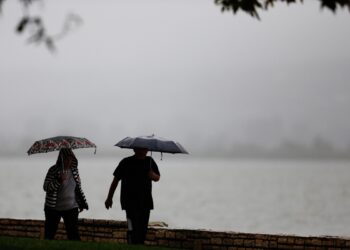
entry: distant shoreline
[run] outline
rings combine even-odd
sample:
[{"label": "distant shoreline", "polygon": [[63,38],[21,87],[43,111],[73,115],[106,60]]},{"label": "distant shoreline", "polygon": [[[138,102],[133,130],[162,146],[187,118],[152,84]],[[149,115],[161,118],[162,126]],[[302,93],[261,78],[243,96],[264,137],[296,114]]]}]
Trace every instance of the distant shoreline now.
[{"label": "distant shoreline", "polygon": [[[229,154],[223,154],[211,152],[209,153],[194,153],[186,156],[182,156],[176,155],[177,158],[181,157],[186,159],[190,158],[195,159],[217,159],[240,160],[267,161],[273,160],[294,161],[350,161],[350,154],[342,154],[314,155],[310,154],[298,155],[287,155],[289,154],[279,155],[274,153],[248,154],[239,154],[235,153]],[[78,150],[79,157],[87,157],[110,158],[122,158],[133,153],[130,152],[119,153],[117,152],[99,152],[97,149],[97,153]],[[9,152],[0,152],[0,158],[21,158],[28,157],[33,158],[33,156],[29,156],[25,153]],[[51,152],[44,154],[37,154],[44,158],[47,157],[52,157],[53,154],[57,154],[57,152]],[[161,158],[159,152],[154,152],[152,155],[153,158],[157,159],[159,154],[159,159]],[[163,159],[175,158],[173,155],[166,154]]]}]

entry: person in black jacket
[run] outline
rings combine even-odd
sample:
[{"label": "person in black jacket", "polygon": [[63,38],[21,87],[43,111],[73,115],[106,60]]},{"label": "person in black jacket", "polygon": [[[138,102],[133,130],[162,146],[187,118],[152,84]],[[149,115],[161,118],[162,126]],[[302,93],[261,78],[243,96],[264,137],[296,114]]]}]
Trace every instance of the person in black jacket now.
[{"label": "person in black jacket", "polygon": [[56,164],[49,169],[46,176],[43,187],[46,194],[44,212],[45,210],[45,239],[54,239],[60,219],[63,218],[66,230],[67,236],[69,240],[80,240],[78,228],[78,214],[85,209],[88,209],[88,205],[84,194],[81,187],[81,183],[78,170],[78,161],[71,149],[65,148],[60,150]]},{"label": "person in black jacket", "polygon": [[138,148],[134,150],[135,154],[132,156],[124,158],[119,164],[113,173],[114,178],[110,186],[107,198],[105,202],[105,207],[108,209],[112,207],[113,201],[112,201],[114,193],[118,185],[119,181],[121,181],[121,195],[120,199],[121,203],[121,208],[126,211],[128,230],[127,239],[129,244],[143,244],[146,236],[150,214],[150,210],[154,209],[152,194],[152,181],[159,182],[160,174],[157,165],[153,159],[147,156],[148,149]]}]

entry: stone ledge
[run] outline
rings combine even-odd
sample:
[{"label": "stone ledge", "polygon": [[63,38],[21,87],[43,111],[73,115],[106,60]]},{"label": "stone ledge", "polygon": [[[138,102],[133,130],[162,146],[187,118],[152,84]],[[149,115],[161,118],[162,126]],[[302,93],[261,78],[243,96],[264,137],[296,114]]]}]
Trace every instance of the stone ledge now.
[{"label": "stone ledge", "polygon": [[[281,249],[320,250],[341,250],[350,249],[350,238],[325,236],[315,237],[316,236],[308,237],[289,235],[280,235],[258,234],[234,232],[220,232],[208,230],[174,229],[163,227],[167,224],[160,222],[150,223],[145,245],[185,249],[212,249],[235,250]],[[127,225],[125,221],[121,221],[94,219],[79,219],[79,230],[83,241],[126,243],[126,235]],[[44,221],[40,220],[26,220],[18,219],[0,218],[0,236],[6,236],[38,238],[42,239],[44,234]],[[66,237],[63,223],[61,221],[56,236],[57,239],[66,239]]]}]

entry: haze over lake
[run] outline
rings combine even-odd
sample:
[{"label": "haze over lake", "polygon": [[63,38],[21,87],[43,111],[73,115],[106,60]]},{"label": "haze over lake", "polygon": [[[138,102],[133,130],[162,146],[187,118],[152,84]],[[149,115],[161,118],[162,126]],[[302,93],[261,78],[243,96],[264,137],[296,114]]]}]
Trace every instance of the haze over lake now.
[{"label": "haze over lake", "polygon": [[[164,221],[172,228],[209,229],[223,231],[233,231],[257,233],[280,233],[299,235],[318,235],[349,236],[350,210],[350,161],[265,161],[217,159],[201,159],[183,156],[173,157],[167,156],[161,161],[159,156],[153,155],[161,171],[161,181],[153,184],[153,195],[155,208],[151,213],[151,221]],[[49,155],[37,155],[21,158],[2,158],[0,162],[0,218],[44,219],[44,203],[45,193],[42,188],[47,168],[55,163],[56,153],[49,153]],[[115,167],[121,158],[117,157],[106,158],[92,155],[80,157],[81,151],[77,150],[82,185],[89,204],[90,209],[81,213],[80,218],[125,220],[125,213],[121,209],[119,199],[121,187],[117,187],[112,210],[106,210],[104,204]]]}]

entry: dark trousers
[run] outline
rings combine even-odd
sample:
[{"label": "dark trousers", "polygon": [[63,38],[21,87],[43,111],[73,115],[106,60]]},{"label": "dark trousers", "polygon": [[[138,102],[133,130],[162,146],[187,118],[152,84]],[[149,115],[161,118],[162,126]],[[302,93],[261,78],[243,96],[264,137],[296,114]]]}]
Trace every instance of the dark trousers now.
[{"label": "dark trousers", "polygon": [[130,210],[126,210],[127,221],[128,225],[127,240],[129,244],[144,244],[147,232],[149,219],[150,215],[150,210],[148,209],[138,210],[140,209],[128,209]]},{"label": "dark trousers", "polygon": [[80,238],[78,228],[78,218],[79,212],[78,208],[70,209],[72,210],[62,211],[58,211],[45,207],[45,239],[54,239],[61,217],[62,217],[64,222],[68,240],[80,240]]}]

